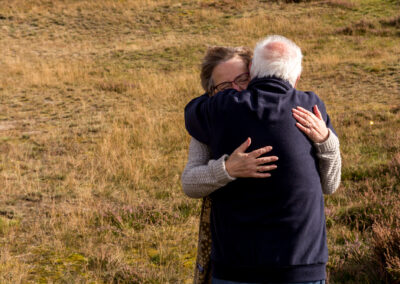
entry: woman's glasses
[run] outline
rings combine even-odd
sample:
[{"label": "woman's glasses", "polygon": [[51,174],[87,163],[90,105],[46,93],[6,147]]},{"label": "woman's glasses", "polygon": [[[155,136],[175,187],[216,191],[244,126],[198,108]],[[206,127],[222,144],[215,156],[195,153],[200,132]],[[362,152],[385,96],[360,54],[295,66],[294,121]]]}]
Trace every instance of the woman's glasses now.
[{"label": "woman's glasses", "polygon": [[220,92],[224,90],[233,88],[233,83],[235,83],[237,85],[242,86],[245,84],[247,84],[250,78],[249,72],[245,72],[237,76],[233,81],[229,81],[223,82],[212,88],[212,93],[214,94]]}]

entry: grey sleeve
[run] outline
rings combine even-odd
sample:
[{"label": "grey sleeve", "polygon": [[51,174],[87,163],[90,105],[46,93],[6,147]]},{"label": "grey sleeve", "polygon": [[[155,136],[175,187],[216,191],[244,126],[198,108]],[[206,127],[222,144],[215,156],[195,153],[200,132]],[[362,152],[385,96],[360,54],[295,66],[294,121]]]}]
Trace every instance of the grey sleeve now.
[{"label": "grey sleeve", "polygon": [[325,142],[321,143],[314,143],[315,148],[316,148],[319,165],[319,169],[322,187],[323,194],[331,194],[335,192],[340,185],[341,177],[341,165],[340,146],[338,138],[329,128],[329,137]]},{"label": "grey sleeve", "polygon": [[210,194],[219,188],[236,179],[231,177],[226,170],[225,165],[225,161],[229,155],[224,155],[217,160],[210,159],[211,155],[209,147],[192,137],[189,147],[188,161],[181,177],[182,187],[185,194],[190,197],[195,198],[201,198]]},{"label": "grey sleeve", "polygon": [[[190,197],[195,198],[201,198],[206,196],[235,179],[228,174],[225,168],[225,161],[228,155],[224,155],[217,160],[210,159],[210,150],[208,146],[200,142],[192,137],[189,147],[188,161],[181,177],[182,187],[185,194]],[[329,130],[329,137],[324,143],[314,143],[317,152],[322,188],[324,194],[333,194],[339,186],[341,177],[341,161],[339,140],[335,134]]]}]

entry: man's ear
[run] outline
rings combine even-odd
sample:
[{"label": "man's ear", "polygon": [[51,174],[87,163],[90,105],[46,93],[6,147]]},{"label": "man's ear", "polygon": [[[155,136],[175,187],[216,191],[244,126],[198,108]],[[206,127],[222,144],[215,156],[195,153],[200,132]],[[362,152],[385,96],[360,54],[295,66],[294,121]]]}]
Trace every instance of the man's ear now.
[{"label": "man's ear", "polygon": [[252,65],[252,61],[251,60],[248,66],[249,73],[250,73]]},{"label": "man's ear", "polygon": [[297,84],[300,79],[301,73],[297,78],[295,83],[294,88],[296,88]]}]

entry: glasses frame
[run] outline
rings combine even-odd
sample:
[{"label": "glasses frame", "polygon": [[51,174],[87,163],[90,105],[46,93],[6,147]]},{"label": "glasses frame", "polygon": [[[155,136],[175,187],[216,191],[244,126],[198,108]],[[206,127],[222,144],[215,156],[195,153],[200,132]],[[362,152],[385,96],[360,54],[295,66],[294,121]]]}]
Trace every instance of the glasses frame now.
[{"label": "glasses frame", "polygon": [[[236,82],[238,78],[246,74],[248,77],[250,74],[249,72],[245,72],[241,74],[237,75],[233,81],[229,81],[221,82],[221,83],[217,85],[212,87],[211,89],[213,94],[217,93],[215,92],[220,85],[221,87],[221,85],[229,83],[230,85],[230,87],[232,87],[232,83],[235,83],[236,85],[240,85],[243,83],[238,83]],[[225,91],[223,90],[229,89],[229,87],[221,90],[219,90],[217,92]],[[250,79],[250,78],[251,77],[247,78]]]}]

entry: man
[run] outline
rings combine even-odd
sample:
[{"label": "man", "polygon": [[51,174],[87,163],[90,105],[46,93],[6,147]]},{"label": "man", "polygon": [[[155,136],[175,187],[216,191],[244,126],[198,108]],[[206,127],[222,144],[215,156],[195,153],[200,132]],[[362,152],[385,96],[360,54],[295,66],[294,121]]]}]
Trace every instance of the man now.
[{"label": "man", "polygon": [[255,48],[253,62],[250,70],[252,79],[246,91],[227,90],[212,97],[202,96],[191,101],[184,110],[187,130],[196,139],[210,146],[213,158],[218,157],[225,153],[230,153],[248,137],[252,137],[252,144],[248,151],[267,145],[274,145],[273,151],[268,154],[279,156],[278,167],[270,179],[238,179],[221,188],[210,195],[212,202],[211,222],[213,283],[268,283],[272,282],[287,283],[293,282],[306,283],[324,280],[328,253],[327,249],[323,197],[316,158],[311,142],[297,128],[291,111],[299,105],[308,110],[317,105],[328,128],[334,131],[322,101],[313,92],[303,92],[293,89],[300,77],[302,55],[299,47],[285,37],[271,36],[259,43]]}]

